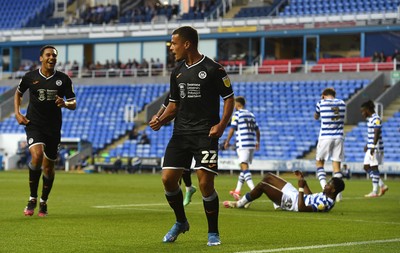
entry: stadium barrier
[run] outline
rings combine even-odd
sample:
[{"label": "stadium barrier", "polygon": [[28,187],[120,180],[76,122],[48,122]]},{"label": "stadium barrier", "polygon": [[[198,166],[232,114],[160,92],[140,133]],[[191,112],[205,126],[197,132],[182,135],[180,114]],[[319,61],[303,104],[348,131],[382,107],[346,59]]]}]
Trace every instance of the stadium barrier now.
[{"label": "stadium barrier", "polygon": [[[285,172],[293,172],[296,170],[300,170],[309,173],[315,173],[316,169],[315,160],[286,160],[288,161],[280,160],[253,160],[253,161],[250,167],[251,171],[259,171],[262,175],[265,172],[276,172],[277,174]],[[238,159],[228,158],[219,158],[219,170],[224,171],[230,171],[231,175],[235,171],[240,171]],[[400,175],[400,164],[395,162],[385,162],[383,166],[380,166],[380,170],[381,174],[383,174],[385,178],[389,175]],[[362,163],[352,162],[345,162],[350,169],[352,174],[365,174]],[[325,170],[328,172],[332,172],[331,162],[326,162]]]}]

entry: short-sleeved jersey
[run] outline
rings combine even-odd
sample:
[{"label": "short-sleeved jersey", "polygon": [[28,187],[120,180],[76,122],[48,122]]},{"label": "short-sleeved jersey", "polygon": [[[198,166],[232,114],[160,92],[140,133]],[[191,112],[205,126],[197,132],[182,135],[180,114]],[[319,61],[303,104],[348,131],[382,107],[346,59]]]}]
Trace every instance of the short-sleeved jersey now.
[{"label": "short-sleeved jersey", "polygon": [[343,131],[346,108],[345,102],[343,100],[335,98],[336,99],[324,99],[319,101],[316,106],[316,113],[320,115],[321,125],[319,139],[335,139],[339,138],[343,139],[344,129]]},{"label": "short-sleeved jersey", "polygon": [[46,78],[40,71],[38,68],[37,70],[31,71],[25,74],[18,87],[18,91],[22,94],[29,89],[29,103],[26,117],[30,120],[30,124],[51,131],[61,131],[62,121],[61,109],[55,103],[56,95],[63,98],[65,97],[67,101],[75,99],[75,95],[71,79],[64,73],[57,71],[51,76]]},{"label": "short-sleeved jersey", "polygon": [[[375,129],[382,129],[382,124],[381,119],[377,113],[374,113],[368,120],[367,124],[368,130],[368,135],[367,146],[370,150],[371,147],[374,143],[374,135]],[[378,141],[375,148],[377,150],[382,151],[384,150],[384,146],[382,136],[382,132],[379,137]]]},{"label": "short-sleeved jersey", "polygon": [[233,116],[231,122],[231,128],[235,129],[236,137],[236,147],[240,149],[255,149],[257,140],[256,136],[256,132],[259,128],[255,117],[253,113],[246,109],[241,109],[236,111]]},{"label": "short-sleeved jersey", "polygon": [[304,199],[306,207],[307,206],[312,206],[314,212],[327,212],[331,210],[334,206],[335,205],[335,201],[326,196],[323,192],[319,192],[321,193],[309,194],[304,195]]},{"label": "short-sleeved jersey", "polygon": [[208,134],[211,127],[219,123],[220,119],[220,98],[221,96],[224,100],[234,95],[230,80],[224,68],[219,64],[204,55],[200,61],[192,65],[188,66],[185,61],[180,62],[171,74],[170,87],[170,102],[179,103],[179,108],[175,119],[174,130],[174,134],[179,135]]}]

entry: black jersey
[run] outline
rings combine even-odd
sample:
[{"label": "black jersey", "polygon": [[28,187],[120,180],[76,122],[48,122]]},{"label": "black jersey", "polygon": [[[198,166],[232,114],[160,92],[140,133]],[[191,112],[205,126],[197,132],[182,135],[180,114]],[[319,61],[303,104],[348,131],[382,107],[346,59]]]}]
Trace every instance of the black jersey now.
[{"label": "black jersey", "polygon": [[31,71],[25,74],[18,87],[18,91],[23,94],[29,88],[29,103],[26,117],[30,120],[30,124],[51,131],[61,131],[62,121],[61,109],[55,104],[56,96],[57,95],[62,98],[69,100],[75,99],[75,95],[71,79],[64,73],[57,71],[51,76],[47,78],[38,70]]},{"label": "black jersey", "polygon": [[224,100],[234,95],[230,80],[224,68],[219,64],[204,55],[201,60],[193,65],[189,66],[183,61],[175,68],[171,75],[170,88],[170,102],[179,102],[179,109],[175,119],[174,134],[182,135],[195,134],[208,134],[212,126],[217,125],[220,121],[220,98],[221,96]]}]

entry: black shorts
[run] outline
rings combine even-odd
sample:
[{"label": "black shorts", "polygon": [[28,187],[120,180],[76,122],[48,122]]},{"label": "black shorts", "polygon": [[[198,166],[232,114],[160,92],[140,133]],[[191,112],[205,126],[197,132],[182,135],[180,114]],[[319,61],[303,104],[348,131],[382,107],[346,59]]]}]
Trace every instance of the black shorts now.
[{"label": "black shorts", "polygon": [[54,132],[44,130],[36,126],[29,125],[25,127],[25,131],[27,136],[27,142],[29,146],[29,148],[35,145],[42,144],[44,145],[44,153],[47,159],[55,161],[57,159],[60,142],[61,138],[61,134],[53,131]]},{"label": "black shorts", "polygon": [[206,135],[173,135],[167,146],[164,158],[163,169],[186,169],[191,167],[193,157],[195,161],[195,165],[193,169],[203,169],[207,170],[216,174],[218,173],[218,138],[211,138]]}]

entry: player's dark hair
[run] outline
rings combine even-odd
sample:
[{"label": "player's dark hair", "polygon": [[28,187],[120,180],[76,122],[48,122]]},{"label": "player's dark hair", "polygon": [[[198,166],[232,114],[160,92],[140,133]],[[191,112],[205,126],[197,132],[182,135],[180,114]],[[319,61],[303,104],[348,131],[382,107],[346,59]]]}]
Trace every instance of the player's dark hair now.
[{"label": "player's dark hair", "polygon": [[344,181],[340,178],[334,177],[331,179],[335,188],[336,192],[336,194],[340,193],[341,192],[345,189],[345,186]]},{"label": "player's dark hair", "polygon": [[361,105],[361,108],[364,108],[371,112],[375,112],[375,105],[373,101],[371,100],[369,100],[365,102]]},{"label": "player's dark hair", "polygon": [[178,35],[185,40],[186,40],[192,43],[197,50],[199,38],[197,31],[197,30],[190,26],[183,26],[176,29],[172,32],[172,35]]},{"label": "player's dark hair", "polygon": [[336,90],[335,92],[334,88],[330,87],[329,88],[325,88],[322,93],[322,95],[326,96],[328,95],[332,95],[330,96],[336,97]]},{"label": "player's dark hair", "polygon": [[40,50],[40,56],[42,56],[45,50],[46,49],[50,48],[56,50],[58,54],[58,51],[54,46],[50,45],[47,45],[43,46]]},{"label": "player's dark hair", "polygon": [[235,97],[235,102],[239,103],[244,107],[246,102],[244,97],[242,96],[237,96],[239,97]]}]

